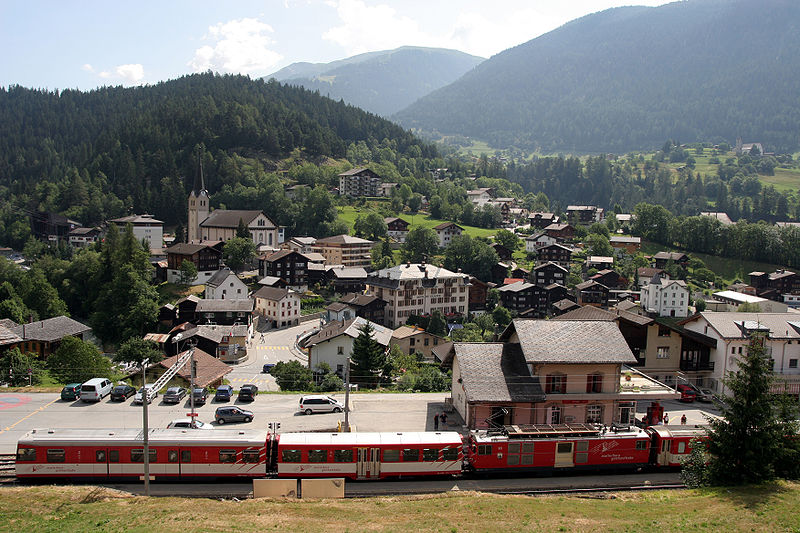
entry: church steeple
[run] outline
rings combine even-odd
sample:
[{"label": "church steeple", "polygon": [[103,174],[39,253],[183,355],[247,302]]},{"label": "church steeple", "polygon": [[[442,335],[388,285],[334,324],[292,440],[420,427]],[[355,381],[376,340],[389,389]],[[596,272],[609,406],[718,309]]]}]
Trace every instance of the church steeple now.
[{"label": "church steeple", "polygon": [[188,204],[188,217],[187,232],[188,242],[198,242],[203,240],[201,223],[210,215],[209,194],[205,187],[202,165],[202,150],[198,150],[198,169],[195,175],[193,188],[189,195]]},{"label": "church steeple", "polygon": [[201,192],[205,192],[207,196],[208,193],[205,187],[204,180],[202,161],[202,152],[198,149],[198,169],[195,175],[193,188],[192,192],[193,192],[195,196],[199,196]]}]

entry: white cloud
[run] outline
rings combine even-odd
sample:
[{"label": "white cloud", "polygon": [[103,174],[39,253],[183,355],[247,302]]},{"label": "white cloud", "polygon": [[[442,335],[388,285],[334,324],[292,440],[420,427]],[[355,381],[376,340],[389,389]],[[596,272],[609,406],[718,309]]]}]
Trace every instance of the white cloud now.
[{"label": "white cloud", "polygon": [[126,64],[115,67],[115,72],[119,78],[128,83],[133,84],[140,84],[144,77],[144,69],[142,64]]},{"label": "white cloud", "polygon": [[340,0],[335,6],[342,24],[323,33],[323,38],[341,46],[351,55],[371,51],[395,48],[399,46],[412,44],[418,46],[439,46],[434,42],[436,39],[424,34],[416,21],[409,17],[398,14],[394,8],[384,4],[368,6],[362,0]]},{"label": "white cloud", "polygon": [[111,77],[111,73],[107,71],[103,71],[98,74],[98,76],[101,78],[107,79]]},{"label": "white cloud", "polygon": [[86,63],[80,68],[83,70],[92,73],[94,72],[94,69],[91,64]]},{"label": "white cloud", "polygon": [[204,38],[215,41],[213,46],[207,45],[197,49],[193,58],[188,64],[197,72],[209,70],[243,74],[266,72],[281,60],[282,56],[269,48],[274,43],[268,34],[273,32],[272,27],[254,18],[244,18],[239,20],[234,20],[210,26],[208,34]]}]

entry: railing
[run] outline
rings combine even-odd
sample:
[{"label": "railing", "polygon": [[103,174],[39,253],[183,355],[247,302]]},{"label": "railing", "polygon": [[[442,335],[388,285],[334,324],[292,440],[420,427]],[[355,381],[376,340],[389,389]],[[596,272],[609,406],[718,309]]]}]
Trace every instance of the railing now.
[{"label": "railing", "polygon": [[713,371],[715,365],[713,361],[698,362],[692,361],[680,361],[680,370],[685,371]]}]

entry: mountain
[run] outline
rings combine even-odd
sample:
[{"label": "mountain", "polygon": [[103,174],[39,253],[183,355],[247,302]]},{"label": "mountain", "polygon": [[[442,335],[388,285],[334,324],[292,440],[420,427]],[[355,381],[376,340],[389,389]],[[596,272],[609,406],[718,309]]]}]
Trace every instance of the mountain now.
[{"label": "mountain", "polygon": [[379,115],[388,116],[404,108],[423,96],[454,81],[481,62],[483,58],[448,49],[413,47],[402,47],[394,50],[367,53],[325,64],[295,63],[266,77],[292,85],[299,85],[335,100],[342,99],[346,102]]},{"label": "mountain", "polygon": [[618,152],[659,147],[669,138],[684,141],[727,141],[762,142],[770,150],[787,151],[797,149],[800,118],[800,28],[800,3],[795,0],[692,0],[655,7],[623,7],[585,16],[526,43],[493,56],[455,82],[423,98],[393,116],[404,126],[446,135],[462,135],[484,140],[496,147],[516,146],[545,151]]}]

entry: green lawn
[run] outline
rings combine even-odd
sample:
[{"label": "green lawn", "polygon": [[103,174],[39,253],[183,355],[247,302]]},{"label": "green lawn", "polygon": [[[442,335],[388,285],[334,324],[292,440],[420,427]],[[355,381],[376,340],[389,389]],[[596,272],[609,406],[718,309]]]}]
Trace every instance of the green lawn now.
[{"label": "green lawn", "polygon": [[240,500],[193,499],[172,497],[144,498],[111,489],[88,486],[58,486],[4,487],[0,493],[0,513],[6,531],[58,532],[69,531],[122,531],[141,532],[180,531],[184,533],[212,531],[295,531],[332,533],[365,531],[472,532],[500,531],[505,532],[562,531],[576,532],[729,531],[767,532],[800,530],[800,484],[784,482],[759,486],[686,490],[608,493],[536,497],[486,494],[467,491],[419,496],[362,498],[342,500],[250,499]]},{"label": "green lawn", "polygon": [[[428,215],[421,213],[414,215],[404,214],[398,217],[410,223],[409,230],[417,226],[420,226],[432,228],[442,223],[448,221],[433,218]],[[339,219],[347,223],[351,230],[358,215],[366,215],[372,210],[368,208],[360,208],[349,206],[337,207],[339,214]],[[465,233],[473,237],[489,237],[494,235],[497,230],[481,228],[459,224],[463,228]]]}]

